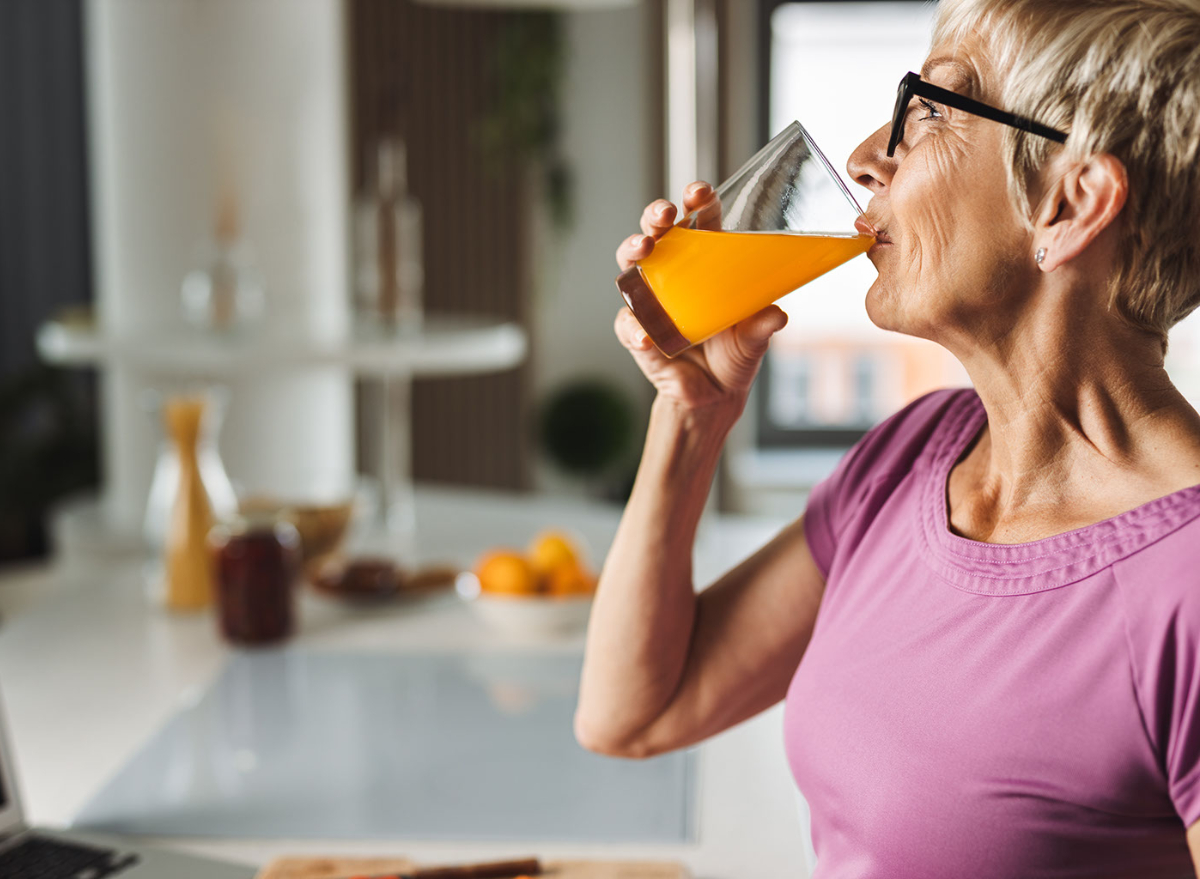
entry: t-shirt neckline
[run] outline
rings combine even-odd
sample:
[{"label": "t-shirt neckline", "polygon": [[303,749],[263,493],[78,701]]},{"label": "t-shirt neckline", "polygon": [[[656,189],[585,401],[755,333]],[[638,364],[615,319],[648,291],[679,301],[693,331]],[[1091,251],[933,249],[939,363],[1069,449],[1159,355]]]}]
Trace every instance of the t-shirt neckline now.
[{"label": "t-shirt neckline", "polygon": [[922,501],[922,530],[928,550],[927,560],[933,570],[953,586],[972,593],[995,595],[1022,595],[1058,588],[1085,578],[1155,542],[1200,515],[1200,485],[1185,488],[1105,520],[1033,542],[1017,544],[990,544],[954,535],[949,526],[947,492],[949,473],[986,423],[987,414],[976,392],[968,388],[954,401],[931,441],[931,454]]}]

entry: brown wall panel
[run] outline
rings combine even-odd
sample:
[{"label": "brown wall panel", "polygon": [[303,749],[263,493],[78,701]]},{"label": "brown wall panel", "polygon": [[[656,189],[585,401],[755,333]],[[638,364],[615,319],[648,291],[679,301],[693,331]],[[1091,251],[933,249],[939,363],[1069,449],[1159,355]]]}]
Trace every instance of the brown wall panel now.
[{"label": "brown wall panel", "polygon": [[[507,168],[499,177],[486,173],[470,133],[489,100],[492,81],[488,70],[491,48],[512,14],[426,7],[407,0],[348,0],[353,180],[357,192],[367,178],[372,146],[380,134],[398,131],[408,143],[410,188],[425,208],[426,313],[485,313],[529,325],[526,290],[525,195],[520,167]],[[418,480],[524,489],[529,482],[527,365],[501,375],[417,381],[413,396],[413,470]]]}]

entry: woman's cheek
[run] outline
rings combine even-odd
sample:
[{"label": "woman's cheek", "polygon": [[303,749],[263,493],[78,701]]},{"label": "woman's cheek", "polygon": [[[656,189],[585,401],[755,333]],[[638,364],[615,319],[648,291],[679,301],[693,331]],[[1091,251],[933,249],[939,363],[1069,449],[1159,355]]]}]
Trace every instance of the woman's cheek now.
[{"label": "woman's cheek", "polygon": [[897,216],[905,215],[902,226],[914,240],[913,256],[923,262],[937,254],[945,253],[953,234],[952,208],[962,202],[967,194],[964,187],[956,182],[956,172],[960,170],[962,157],[940,142],[927,139],[908,156],[896,175],[892,197]]}]

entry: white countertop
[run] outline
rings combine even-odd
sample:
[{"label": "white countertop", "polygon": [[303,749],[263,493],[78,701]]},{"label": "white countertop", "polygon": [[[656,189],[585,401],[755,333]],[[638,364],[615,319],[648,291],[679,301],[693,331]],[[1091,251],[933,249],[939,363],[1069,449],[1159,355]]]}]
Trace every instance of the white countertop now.
[{"label": "white countertop", "polygon": [[[183,704],[195,699],[219,672],[231,651],[218,640],[211,616],[179,617],[155,609],[145,601],[138,564],[109,562],[91,567],[27,568],[0,574],[0,674],[28,820],[41,825],[66,826],[79,809]],[[523,843],[396,841],[187,839],[167,841],[181,849],[256,864],[283,853],[404,854],[430,864],[519,855],[661,859],[685,862],[697,877],[804,877],[804,842],[794,786],[782,749],[782,710],[779,706],[704,744],[698,751],[698,842],[680,845],[568,845],[531,839]],[[309,650],[415,652],[501,650],[581,652],[581,635],[515,643],[487,630],[454,596],[444,596],[376,611],[351,611],[316,597],[303,598],[298,644]],[[523,545],[538,530],[552,526],[575,529],[599,556],[614,533],[620,510],[557,500],[491,493],[425,489],[418,493],[418,536],[422,557],[469,564],[480,551],[495,544]],[[771,537],[782,522],[715,517],[702,525],[696,556],[697,581],[706,584]]]}]

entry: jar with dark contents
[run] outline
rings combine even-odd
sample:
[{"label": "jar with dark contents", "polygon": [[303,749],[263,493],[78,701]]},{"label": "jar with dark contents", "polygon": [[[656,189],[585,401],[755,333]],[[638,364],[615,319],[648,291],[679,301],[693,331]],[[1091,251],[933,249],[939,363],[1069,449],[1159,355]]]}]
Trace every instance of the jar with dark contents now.
[{"label": "jar with dark contents", "polygon": [[209,540],[214,556],[217,611],[221,633],[230,643],[240,645],[264,645],[283,641],[293,634],[295,626],[294,594],[301,574],[301,551],[299,534],[292,524],[276,515],[269,514],[237,517],[214,528]]}]

